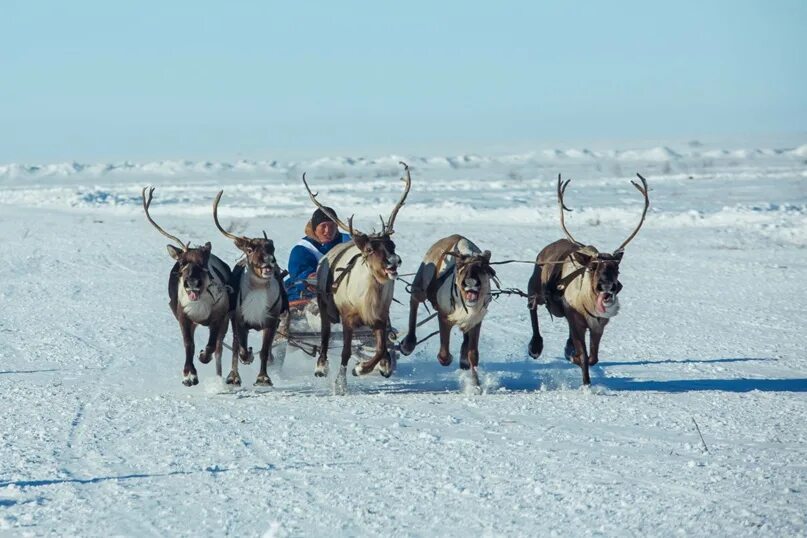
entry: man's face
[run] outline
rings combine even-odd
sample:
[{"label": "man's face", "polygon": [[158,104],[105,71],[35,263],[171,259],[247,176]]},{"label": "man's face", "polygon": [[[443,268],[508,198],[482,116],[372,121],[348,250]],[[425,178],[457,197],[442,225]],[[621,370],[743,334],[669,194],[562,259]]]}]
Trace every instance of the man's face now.
[{"label": "man's face", "polygon": [[337,231],[337,226],[334,222],[330,221],[324,221],[318,224],[314,232],[317,240],[321,243],[327,243],[333,240],[336,235]]}]

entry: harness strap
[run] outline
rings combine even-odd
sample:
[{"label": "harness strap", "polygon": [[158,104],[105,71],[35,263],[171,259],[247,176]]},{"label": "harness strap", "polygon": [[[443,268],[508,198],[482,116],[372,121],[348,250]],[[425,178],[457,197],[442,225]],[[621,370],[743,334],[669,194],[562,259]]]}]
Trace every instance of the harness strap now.
[{"label": "harness strap", "polygon": [[569,284],[584,273],[586,269],[585,267],[581,267],[570,273],[561,279],[557,284],[556,289],[561,291],[565,289]]},{"label": "harness strap", "polygon": [[[334,269],[334,272],[339,271],[341,273],[337,276],[332,285],[332,292],[335,293],[343,280],[348,277],[356,262],[362,255],[360,252],[351,258],[346,266],[342,268],[338,268]],[[336,263],[343,253],[339,253],[341,254],[334,260],[334,264]]]},{"label": "harness strap", "polygon": [[[450,269],[446,271],[436,279],[435,294],[436,297],[437,292],[443,285],[448,278],[451,277],[453,281],[453,276],[456,269],[456,265]],[[454,297],[455,287],[456,287],[454,282],[452,282],[452,287],[450,295],[450,303],[452,312],[455,306],[455,295]],[[441,263],[444,257],[440,257],[440,261]]]}]

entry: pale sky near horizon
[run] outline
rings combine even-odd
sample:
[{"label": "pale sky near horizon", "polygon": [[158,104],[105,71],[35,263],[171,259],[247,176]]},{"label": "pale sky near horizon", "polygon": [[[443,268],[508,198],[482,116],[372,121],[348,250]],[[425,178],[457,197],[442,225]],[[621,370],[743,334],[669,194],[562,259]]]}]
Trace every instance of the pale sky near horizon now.
[{"label": "pale sky near horizon", "polygon": [[539,141],[664,139],[714,135],[807,132],[807,1],[556,2],[381,2],[143,1],[136,2],[11,0],[0,3],[0,163],[183,158],[276,158],[290,155],[382,152],[434,154],[461,149],[499,148]]}]

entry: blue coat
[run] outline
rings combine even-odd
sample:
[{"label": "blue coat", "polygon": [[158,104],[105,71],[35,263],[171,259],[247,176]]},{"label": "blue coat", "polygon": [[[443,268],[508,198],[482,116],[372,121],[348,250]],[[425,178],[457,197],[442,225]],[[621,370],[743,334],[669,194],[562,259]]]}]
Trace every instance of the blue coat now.
[{"label": "blue coat", "polygon": [[[319,259],[315,255],[308,247],[298,243],[292,249],[289,256],[288,269],[289,275],[285,282],[285,286],[290,301],[315,297],[315,291],[309,291],[305,285],[305,279],[311,274],[316,272]],[[315,239],[307,236],[302,239],[323,255],[330,251],[334,246],[350,240],[350,235],[342,233],[337,233],[336,237],[330,242],[322,244]]]}]

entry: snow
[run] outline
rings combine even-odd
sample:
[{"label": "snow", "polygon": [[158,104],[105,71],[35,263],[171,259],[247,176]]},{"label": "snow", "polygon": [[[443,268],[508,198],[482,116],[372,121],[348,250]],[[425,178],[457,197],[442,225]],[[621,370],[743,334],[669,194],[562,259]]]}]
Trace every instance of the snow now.
[{"label": "snow", "polygon": [[[729,535],[807,536],[807,428],[807,365],[803,343],[807,236],[806,145],[767,149],[665,144],[647,148],[538,150],[520,155],[325,157],[309,162],[250,161],[24,165],[0,165],[0,306],[0,433],[0,535],[274,536]],[[643,229],[627,248],[622,268],[621,313],[607,326],[590,388],[582,388],[580,370],[562,359],[566,323],[539,312],[546,349],[538,361],[528,358],[529,319],[523,298],[502,297],[493,303],[483,325],[480,347],[481,395],[474,395],[457,369],[436,364],[437,338],[422,343],[391,377],[347,378],[348,396],[332,395],[339,351],[331,353],[331,378],[314,378],[314,360],[290,351],[282,370],[270,371],[274,388],[254,388],[258,365],[239,366],[245,387],[234,391],[216,377],[213,364],[199,365],[200,385],[182,387],[183,347],[165,289],[171,265],[163,238],[144,219],[139,195],[144,184],[156,185],[151,214],[170,232],[196,244],[212,240],[213,252],[232,265],[238,251],[212,224],[211,202],[218,189],[226,189],[219,217],[245,235],[267,230],[284,262],[312,209],[299,180],[303,170],[322,200],[369,231],[399,198],[400,158],[412,165],[413,191],[397,218],[395,240],[405,273],[413,272],[433,240],[460,232],[498,259],[532,260],[544,244],[561,237],[555,195],[557,172],[574,179],[567,190],[568,227],[579,240],[613,250],[637,224],[642,198],[629,183],[636,170],[648,178],[652,206]],[[503,286],[525,289],[532,266],[514,263],[496,267]],[[403,330],[408,309],[393,303],[393,324]],[[432,321],[418,331],[422,337],[437,328]],[[453,335],[452,352],[458,356],[459,334]],[[197,349],[208,334],[197,331]],[[395,296],[406,304],[403,284]]]}]

